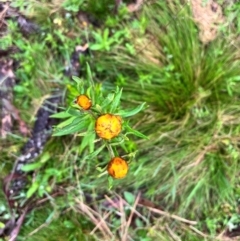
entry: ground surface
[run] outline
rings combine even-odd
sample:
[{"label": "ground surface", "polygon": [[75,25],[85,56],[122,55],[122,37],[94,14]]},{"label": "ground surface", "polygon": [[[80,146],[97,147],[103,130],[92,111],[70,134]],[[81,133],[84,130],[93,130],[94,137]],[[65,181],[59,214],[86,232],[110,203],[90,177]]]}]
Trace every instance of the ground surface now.
[{"label": "ground surface", "polygon": [[[78,0],[26,1],[17,0],[0,2],[0,51],[1,145],[0,170],[3,190],[0,196],[0,240],[97,240],[145,241],[156,240],[239,240],[240,229],[239,202],[239,148],[240,52],[240,4],[235,0],[203,1],[199,0],[185,1],[176,0],[156,1],[109,1]],[[50,129],[55,124],[49,116],[53,103],[61,111],[65,111],[79,95],[78,86],[71,76],[79,76],[88,87],[87,93],[92,95],[91,80],[95,85],[96,98],[102,101],[94,107],[98,112],[101,108],[121,114],[125,125],[129,125],[139,132],[129,135],[122,130],[123,139],[102,147],[94,132],[94,124],[89,124],[86,129],[87,137],[76,131],[65,130],[69,135],[51,134]],[[130,160],[128,175],[123,179],[114,179],[110,191],[106,173],[102,172],[109,160],[109,151]],[[21,183],[13,198],[6,190],[6,182],[20,179]],[[32,165],[27,165],[14,176],[9,174],[20,165],[16,163],[24,155],[25,160],[31,160]],[[111,96],[119,96],[122,88],[121,103],[110,101]],[[142,105],[137,114],[128,111]],[[99,97],[100,88],[106,98]],[[22,180],[22,173],[29,173]],[[78,123],[84,123],[81,116]],[[35,145],[28,144],[30,139]]]}]

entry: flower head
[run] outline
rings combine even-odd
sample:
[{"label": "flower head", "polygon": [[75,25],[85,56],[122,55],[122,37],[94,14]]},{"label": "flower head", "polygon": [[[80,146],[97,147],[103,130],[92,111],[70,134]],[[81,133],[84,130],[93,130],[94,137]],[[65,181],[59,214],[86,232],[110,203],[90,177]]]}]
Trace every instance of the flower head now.
[{"label": "flower head", "polygon": [[117,179],[124,178],[126,175],[128,171],[128,163],[123,159],[119,157],[115,157],[108,163],[107,170],[110,176]]},{"label": "flower head", "polygon": [[104,114],[97,118],[95,126],[95,130],[98,136],[101,138],[109,140],[117,136],[118,136],[121,131],[122,127],[122,120],[120,116],[109,114]]},{"label": "flower head", "polygon": [[76,104],[77,104],[85,110],[89,110],[91,108],[92,104],[91,99],[87,97],[88,96],[81,94],[83,95],[79,95],[76,100]]}]

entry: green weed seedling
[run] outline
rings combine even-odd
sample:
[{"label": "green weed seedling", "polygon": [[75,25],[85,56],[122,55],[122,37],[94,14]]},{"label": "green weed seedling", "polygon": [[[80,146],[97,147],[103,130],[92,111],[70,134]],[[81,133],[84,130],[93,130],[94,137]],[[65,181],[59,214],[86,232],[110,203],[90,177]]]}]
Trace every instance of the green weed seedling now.
[{"label": "green weed seedling", "polygon": [[93,32],[93,36],[96,42],[90,45],[90,49],[96,51],[110,51],[110,50],[114,45],[122,43],[126,37],[127,35],[128,37],[129,33],[127,29],[119,30],[112,34],[111,34],[109,29],[107,28],[103,31]]}]

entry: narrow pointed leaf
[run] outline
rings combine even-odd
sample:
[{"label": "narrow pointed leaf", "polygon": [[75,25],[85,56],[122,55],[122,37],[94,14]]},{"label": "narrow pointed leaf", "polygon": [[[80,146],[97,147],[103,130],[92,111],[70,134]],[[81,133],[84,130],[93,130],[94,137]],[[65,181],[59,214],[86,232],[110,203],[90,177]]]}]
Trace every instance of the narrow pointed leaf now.
[{"label": "narrow pointed leaf", "polygon": [[124,118],[125,117],[129,117],[134,115],[138,113],[144,108],[145,104],[146,103],[142,103],[142,104],[135,108],[136,109],[128,110],[124,110],[120,111],[117,113],[115,114],[119,115]]}]

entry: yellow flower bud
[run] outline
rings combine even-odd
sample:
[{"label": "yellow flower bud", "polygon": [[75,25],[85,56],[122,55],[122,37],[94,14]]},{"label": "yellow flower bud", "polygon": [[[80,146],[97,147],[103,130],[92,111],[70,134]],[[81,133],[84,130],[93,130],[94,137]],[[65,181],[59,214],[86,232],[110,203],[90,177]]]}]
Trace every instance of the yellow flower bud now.
[{"label": "yellow flower bud", "polygon": [[125,177],[128,171],[128,163],[123,159],[119,157],[115,157],[108,163],[107,170],[110,176],[114,177],[112,178],[120,179]]},{"label": "yellow flower bud", "polygon": [[89,110],[91,108],[92,104],[91,100],[85,95],[79,95],[76,100],[76,104],[77,104],[85,110]]}]

